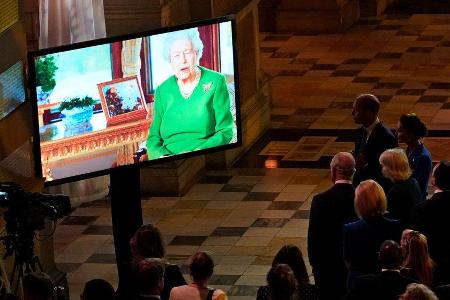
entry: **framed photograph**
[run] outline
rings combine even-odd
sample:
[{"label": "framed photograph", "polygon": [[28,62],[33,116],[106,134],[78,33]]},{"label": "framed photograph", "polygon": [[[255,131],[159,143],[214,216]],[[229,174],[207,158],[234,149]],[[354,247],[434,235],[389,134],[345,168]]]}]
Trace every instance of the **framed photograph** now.
[{"label": "framed photograph", "polygon": [[120,78],[97,84],[98,89],[100,96],[102,108],[106,117],[107,125],[112,125],[134,120],[144,119],[147,114],[147,110],[144,96],[140,85],[137,76],[130,76],[132,77]]}]

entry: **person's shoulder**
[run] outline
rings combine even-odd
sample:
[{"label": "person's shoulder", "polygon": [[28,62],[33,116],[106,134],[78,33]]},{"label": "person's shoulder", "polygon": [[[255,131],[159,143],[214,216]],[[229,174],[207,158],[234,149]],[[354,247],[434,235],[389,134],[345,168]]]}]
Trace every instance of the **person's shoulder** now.
[{"label": "person's shoulder", "polygon": [[186,289],[187,287],[187,285],[183,285],[181,286],[173,287],[171,290],[171,294],[173,293],[177,293],[182,291]]},{"label": "person's shoulder", "polygon": [[345,224],[344,225],[344,230],[348,232],[350,232],[354,231],[359,230],[365,227],[366,225],[365,221],[361,220],[359,220]]},{"label": "person's shoulder", "polygon": [[177,81],[175,75],[172,75],[161,83],[156,89],[157,93],[159,91],[171,90],[175,87],[173,86],[177,86]]},{"label": "person's shoulder", "polygon": [[316,205],[331,202],[337,198],[337,197],[341,197],[350,192],[351,193],[353,189],[352,185],[350,184],[336,184],[324,191],[315,195],[312,200]]},{"label": "person's shoulder", "polygon": [[401,224],[399,220],[395,219],[387,218],[388,217],[383,217],[382,220],[383,220],[385,224],[393,226],[399,226]]},{"label": "person's shoulder", "polygon": [[213,300],[227,300],[228,298],[226,294],[223,290],[219,289],[216,289],[213,294]]},{"label": "person's shoulder", "polygon": [[223,74],[216,71],[199,66],[199,67],[202,72],[202,76],[208,80],[218,81],[219,80],[223,80],[225,76]]}]

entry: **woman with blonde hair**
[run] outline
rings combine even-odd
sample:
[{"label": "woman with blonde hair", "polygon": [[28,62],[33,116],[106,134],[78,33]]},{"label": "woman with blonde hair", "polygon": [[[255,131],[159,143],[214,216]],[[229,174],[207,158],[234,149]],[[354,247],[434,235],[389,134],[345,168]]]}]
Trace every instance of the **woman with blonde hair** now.
[{"label": "woman with blonde hair", "polygon": [[393,149],[388,149],[382,153],[379,160],[382,167],[382,174],[393,183],[387,194],[387,209],[389,213],[389,217],[400,220],[403,225],[407,224],[411,216],[414,205],[420,202],[422,198],[422,194],[417,180],[411,176],[412,172],[406,154],[402,148],[395,148]]},{"label": "woman with blonde hair", "polygon": [[393,240],[399,242],[401,233],[400,221],[390,219],[383,217],[386,210],[386,197],[382,187],[376,182],[372,180],[367,180],[360,183],[355,191],[355,211],[361,220],[351,223],[345,224],[343,232],[344,256],[349,272],[347,284],[349,288],[353,285],[355,278],[361,275],[377,273],[381,270],[378,259],[378,251],[381,244],[386,240]]},{"label": "woman with blonde hair", "polygon": [[412,283],[407,286],[405,293],[400,296],[399,300],[438,300],[438,298],[435,293],[426,286],[422,284],[414,283]]},{"label": "woman with blonde hair", "polygon": [[405,243],[403,246],[405,254],[401,273],[406,276],[413,278],[426,285],[431,287],[433,282],[433,273],[435,269],[435,265],[433,261],[430,257],[428,251],[428,245],[426,236],[417,231],[411,230],[405,234]]}]

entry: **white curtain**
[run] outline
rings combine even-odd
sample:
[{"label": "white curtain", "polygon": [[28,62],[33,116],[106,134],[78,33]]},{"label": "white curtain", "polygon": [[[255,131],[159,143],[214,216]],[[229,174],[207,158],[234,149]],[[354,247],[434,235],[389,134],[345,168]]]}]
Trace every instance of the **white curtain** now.
[{"label": "white curtain", "polygon": [[39,0],[40,22],[40,32],[39,47],[40,49],[68,44],[105,37],[106,35],[103,0]]},{"label": "white curtain", "polygon": [[140,54],[142,42],[142,38],[137,38],[135,39],[127,40],[122,42],[122,51],[121,56],[122,66],[123,78],[136,75],[141,83],[140,76],[141,63]]}]

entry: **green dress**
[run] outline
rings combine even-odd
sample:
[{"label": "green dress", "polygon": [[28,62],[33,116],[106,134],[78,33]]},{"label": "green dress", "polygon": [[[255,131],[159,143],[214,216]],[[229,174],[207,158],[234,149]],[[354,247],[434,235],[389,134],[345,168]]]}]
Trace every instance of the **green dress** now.
[{"label": "green dress", "polygon": [[200,67],[201,76],[198,84],[188,99],[182,97],[175,76],[171,76],[158,87],[155,92],[154,112],[153,121],[149,130],[147,141],[147,148],[149,159],[156,159],[164,155],[170,155],[199,150],[227,144],[232,140],[234,122],[230,110],[230,100],[224,76],[217,72]]}]

